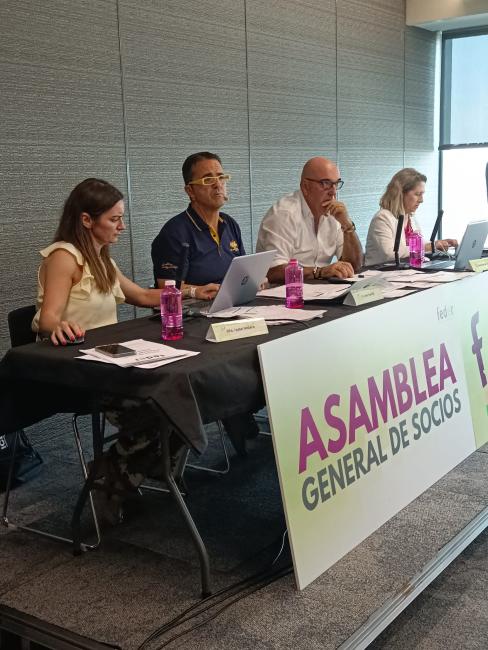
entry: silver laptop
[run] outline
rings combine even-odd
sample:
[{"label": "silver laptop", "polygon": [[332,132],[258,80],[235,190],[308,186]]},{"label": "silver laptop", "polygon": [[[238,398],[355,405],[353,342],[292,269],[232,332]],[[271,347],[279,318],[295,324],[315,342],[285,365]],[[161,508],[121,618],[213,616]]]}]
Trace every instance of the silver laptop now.
[{"label": "silver laptop", "polygon": [[462,271],[467,268],[469,260],[481,258],[485,242],[488,235],[488,221],[483,220],[474,222],[468,223],[454,260],[434,260],[422,264],[421,270],[431,271],[432,270],[449,270]]},{"label": "silver laptop", "polygon": [[201,314],[210,315],[222,310],[248,303],[254,299],[275,257],[276,249],[263,252],[235,257],[232,261],[223,279],[218,292],[210,306],[208,302],[198,301],[189,305],[191,310],[198,310]]}]

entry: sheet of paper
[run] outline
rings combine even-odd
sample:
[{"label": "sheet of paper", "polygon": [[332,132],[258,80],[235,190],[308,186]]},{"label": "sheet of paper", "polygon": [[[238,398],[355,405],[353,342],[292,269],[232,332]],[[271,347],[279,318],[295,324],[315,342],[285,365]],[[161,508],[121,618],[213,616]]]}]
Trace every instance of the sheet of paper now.
[{"label": "sheet of paper", "polygon": [[416,284],[414,288],[395,288],[391,290],[387,291],[383,293],[384,298],[396,298],[408,295],[408,294],[415,293],[417,288]]},{"label": "sheet of paper", "polygon": [[111,357],[100,352],[94,348],[80,351],[84,355],[75,358],[112,364],[121,367],[137,367],[149,369],[161,366],[185,358],[197,355],[199,352],[190,351],[173,348],[167,345],[146,341],[142,339],[136,339],[131,341],[121,342],[121,344],[134,350],[134,354],[129,356],[119,357]]},{"label": "sheet of paper", "polygon": [[441,271],[430,273],[422,273],[422,279],[418,281],[432,284],[439,283],[444,283],[457,281],[468,276],[472,275],[472,272],[463,272]]},{"label": "sheet of paper", "polygon": [[243,306],[230,308],[213,314],[208,317],[229,318],[237,317],[242,318],[264,318],[269,325],[297,321],[302,322],[322,317],[326,310],[317,310],[289,309],[282,305],[254,306]]},{"label": "sheet of paper", "polygon": [[416,276],[426,275],[412,269],[400,269],[402,270],[386,271],[365,271],[363,275],[366,278],[373,278],[385,280],[391,283],[396,283],[409,284],[415,281]]},{"label": "sheet of paper", "polygon": [[[329,299],[337,297],[347,293],[351,285],[349,284],[312,284],[304,283],[303,290],[303,294],[304,300],[312,300]],[[277,287],[263,290],[258,292],[258,296],[270,298],[275,298],[284,300],[286,296],[286,289],[285,284]]]}]

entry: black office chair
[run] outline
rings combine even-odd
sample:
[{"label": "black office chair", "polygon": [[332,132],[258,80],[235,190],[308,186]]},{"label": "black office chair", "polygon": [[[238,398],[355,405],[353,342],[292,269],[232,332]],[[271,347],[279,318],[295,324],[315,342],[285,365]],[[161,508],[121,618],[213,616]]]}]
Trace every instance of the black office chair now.
[{"label": "black office chair", "polygon": [[[28,344],[36,341],[36,335],[31,328],[32,320],[36,312],[36,308],[33,304],[10,311],[8,315],[8,324],[11,343],[12,347]],[[74,540],[30,527],[12,524],[7,517],[8,505],[15,462],[15,454],[19,433],[18,431],[14,437],[12,456],[4,498],[2,517],[2,522],[6,527],[11,526],[47,537],[72,544]],[[72,415],[72,427],[83,476],[86,481],[88,474],[87,466],[81,442],[81,438],[77,424],[78,412]],[[83,549],[90,550],[97,549],[101,541],[100,529],[91,492],[89,498],[97,539],[96,544],[83,544]],[[102,431],[104,427],[104,419],[102,414]]]}]

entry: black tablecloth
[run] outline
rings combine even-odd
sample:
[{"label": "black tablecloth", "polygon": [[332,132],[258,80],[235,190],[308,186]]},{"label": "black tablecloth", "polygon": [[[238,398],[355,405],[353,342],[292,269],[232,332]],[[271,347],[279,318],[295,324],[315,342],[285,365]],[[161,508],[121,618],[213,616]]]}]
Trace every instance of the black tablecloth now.
[{"label": "black tablecloth", "polygon": [[[146,317],[88,331],[85,342],[80,346],[55,347],[48,341],[21,346],[8,351],[0,363],[0,383],[1,391],[0,410],[3,419],[0,428],[3,433],[27,426],[57,412],[90,411],[97,396],[109,394],[154,400],[191,447],[200,453],[206,449],[207,441],[202,424],[241,413],[259,410],[265,402],[256,346],[267,341],[303,330],[303,325],[296,323],[268,327],[270,334],[217,344],[204,341],[210,321],[204,318],[185,321],[185,334],[182,340],[170,343],[173,347],[197,351],[201,354],[155,369],[120,368],[115,365],[78,360],[80,347],[86,349],[98,345],[140,338],[150,341],[160,341],[160,322]],[[342,306],[326,306],[328,311],[323,319],[310,321],[309,325],[324,325],[328,321],[358,310]]]}]

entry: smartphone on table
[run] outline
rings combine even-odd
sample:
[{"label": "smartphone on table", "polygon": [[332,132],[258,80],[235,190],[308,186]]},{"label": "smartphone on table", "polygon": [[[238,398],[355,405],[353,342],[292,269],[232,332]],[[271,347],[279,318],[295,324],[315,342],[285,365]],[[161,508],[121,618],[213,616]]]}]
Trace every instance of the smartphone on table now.
[{"label": "smartphone on table", "polygon": [[111,357],[117,358],[120,357],[129,356],[135,354],[135,350],[134,350],[123,345],[116,343],[112,343],[114,344],[100,345],[95,347],[96,351]]}]

